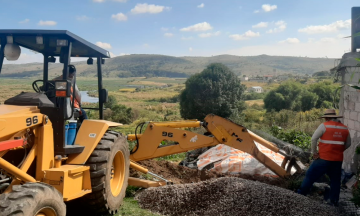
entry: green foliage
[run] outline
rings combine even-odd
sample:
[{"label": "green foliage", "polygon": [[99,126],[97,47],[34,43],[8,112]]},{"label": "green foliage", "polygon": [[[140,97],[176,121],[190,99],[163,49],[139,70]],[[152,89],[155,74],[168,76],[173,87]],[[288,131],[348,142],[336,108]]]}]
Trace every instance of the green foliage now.
[{"label": "green foliage", "polygon": [[[288,81],[280,85],[278,88],[271,91],[265,96],[264,101],[265,108],[269,112],[272,110],[279,111],[284,109],[296,111],[305,111],[310,110],[313,108],[333,108],[334,94],[338,86],[328,81],[319,82],[311,85],[307,88],[303,85],[297,82],[292,81]],[[339,101],[339,95],[336,95],[335,101]]]},{"label": "green foliage", "polygon": [[304,111],[309,110],[315,107],[317,102],[319,98],[315,93],[307,91],[305,91],[302,96],[300,100],[301,102],[301,110]]},{"label": "green foliage", "polygon": [[116,104],[117,106],[117,100],[115,96],[111,95],[109,96],[108,97],[108,102],[104,104],[106,108],[110,108],[111,110]]},{"label": "green foliage", "polygon": [[313,73],[313,77],[320,76],[331,76],[331,73],[328,71],[321,71]]},{"label": "green foliage", "polygon": [[243,97],[244,100],[253,100],[264,99],[265,97],[265,93],[261,93],[251,92],[249,93],[245,93]]},{"label": "green foliage", "polygon": [[104,113],[104,117],[105,119],[110,121],[117,122],[124,124],[130,124],[132,121],[133,116],[132,109],[120,104],[121,105],[114,105],[111,110],[109,109],[105,110]]},{"label": "green foliage", "polygon": [[[332,107],[332,103],[335,90],[336,90],[337,86],[330,82],[326,81],[325,82],[321,82],[310,85],[309,90],[310,92],[315,93],[318,97],[317,103],[316,103],[315,107],[318,108],[330,108]],[[328,103],[324,103],[324,101],[330,102]]]},{"label": "green foliage", "polygon": [[126,193],[125,197],[134,197],[137,191],[141,189],[141,188],[135,186],[131,186],[131,185],[126,188]]},{"label": "green foliage", "polygon": [[275,111],[279,111],[283,109],[293,109],[301,96],[301,95],[303,88],[301,84],[296,82],[291,81],[287,81],[282,84],[276,89],[271,91],[265,96],[264,100],[264,104],[267,111],[271,111],[273,108]]},{"label": "green foliage", "polygon": [[305,133],[297,130],[290,130],[286,131],[281,128],[282,127],[273,126],[270,130],[272,134],[273,135],[279,139],[292,144],[301,148],[305,150],[309,150],[311,146],[311,137]]},{"label": "green foliage", "polygon": [[200,73],[192,76],[185,82],[186,88],[180,93],[180,110],[181,116],[185,119],[204,119],[205,116],[212,113],[226,118],[230,116],[234,110],[241,108],[239,105],[238,101],[240,101],[245,88],[237,77],[229,68],[222,64],[216,63],[210,65]]}]

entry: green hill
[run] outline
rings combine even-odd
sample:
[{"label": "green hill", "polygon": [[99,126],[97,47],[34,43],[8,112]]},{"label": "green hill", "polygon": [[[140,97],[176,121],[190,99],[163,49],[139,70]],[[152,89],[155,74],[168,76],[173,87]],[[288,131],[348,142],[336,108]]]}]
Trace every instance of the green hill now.
[{"label": "green hill", "polygon": [[[334,59],[319,58],[294,57],[261,55],[259,56],[242,56],[224,55],[209,57],[176,57],[161,55],[134,54],[107,59],[103,67],[103,71],[104,77],[132,77],[147,76],[176,77],[187,77],[192,74],[200,72],[210,63],[223,63],[233,70],[236,74],[252,76],[269,74],[274,75],[289,73],[300,74],[311,74],[320,71],[328,70],[334,67]],[[14,65],[8,64],[4,65],[0,77],[24,78],[25,77],[41,77],[42,64],[35,63],[29,64],[18,64]],[[76,67],[78,72],[78,76],[83,77],[92,77],[96,76],[96,65],[88,65],[84,62],[75,62]],[[49,66],[50,77],[60,75],[62,64],[54,63]]]}]

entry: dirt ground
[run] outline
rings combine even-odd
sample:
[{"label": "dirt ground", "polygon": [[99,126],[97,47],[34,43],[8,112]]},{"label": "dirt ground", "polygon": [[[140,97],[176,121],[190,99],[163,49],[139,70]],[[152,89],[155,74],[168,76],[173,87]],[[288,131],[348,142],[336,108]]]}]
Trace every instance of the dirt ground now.
[{"label": "dirt ground", "polygon": [[[149,169],[149,171],[161,176],[166,179],[170,180],[175,184],[195,183],[198,182],[221,177],[235,177],[262,182],[267,184],[274,185],[281,187],[285,187],[286,182],[282,179],[278,178],[274,178],[262,176],[256,176],[245,174],[239,174],[233,175],[220,173],[213,171],[206,171],[208,170],[201,171],[182,166],[180,166],[176,163],[165,161],[147,160],[136,162]],[[142,174],[132,169],[130,169],[130,173],[131,177],[138,177]]]}]

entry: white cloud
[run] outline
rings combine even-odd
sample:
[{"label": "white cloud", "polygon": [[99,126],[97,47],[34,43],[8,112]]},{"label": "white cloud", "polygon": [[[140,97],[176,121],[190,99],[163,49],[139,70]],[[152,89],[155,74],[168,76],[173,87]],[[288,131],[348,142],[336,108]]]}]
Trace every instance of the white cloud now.
[{"label": "white cloud", "polygon": [[259,10],[255,10],[254,13],[259,13],[260,11]]},{"label": "white cloud", "polygon": [[207,31],[213,29],[213,28],[209,23],[205,22],[201,23],[200,23],[184,28],[180,29],[180,31],[186,31],[184,32],[193,31]]},{"label": "white cloud", "polygon": [[164,36],[167,37],[172,37],[175,36],[171,33],[165,33]]},{"label": "white cloud", "polygon": [[120,56],[124,56],[129,55],[131,54],[125,53],[121,53],[117,55],[111,52],[109,52],[110,54],[111,59],[112,58]]},{"label": "white cloud", "polygon": [[236,34],[230,35],[228,36],[234,40],[245,40],[255,37],[259,37],[260,35],[260,33],[258,32],[254,32],[250,30],[241,35],[240,34]]},{"label": "white cloud", "polygon": [[278,27],[272,28],[274,29],[269,29],[269,30],[265,32],[268,33],[276,33],[284,31],[287,27],[287,23],[285,21],[281,20],[279,21],[278,21],[274,24]]},{"label": "white cloud", "polygon": [[163,12],[165,10],[170,10],[171,8],[172,7],[167,7],[158,5],[143,3],[145,4],[138,3],[132,10],[131,8],[131,13],[136,14],[146,13],[155,14]]},{"label": "white cloud", "polygon": [[337,32],[341,30],[348,29],[351,27],[351,19],[347,19],[349,20],[340,20],[327,25],[311,25],[304,28],[299,29],[298,32],[310,34],[330,33]]},{"label": "white cloud", "polygon": [[182,37],[181,40],[192,40],[194,38],[192,37]]},{"label": "white cloud", "polygon": [[192,52],[193,50],[193,48],[191,47],[189,47],[189,51]]},{"label": "white cloud", "polygon": [[128,19],[126,15],[122,13],[116,13],[118,14],[114,14],[110,17],[113,19],[117,21],[126,21]]},{"label": "white cloud", "polygon": [[252,56],[265,54],[275,56],[297,56],[318,57],[325,58],[325,56],[332,58],[341,58],[345,50],[349,50],[349,46],[350,40],[345,39],[341,39],[331,44],[331,46],[327,43],[318,40],[310,43],[308,42],[295,44],[281,43],[277,43],[265,45],[247,46],[241,46],[241,48],[237,48],[229,50],[223,50],[216,53],[212,53],[213,55],[218,54],[225,54],[244,56]]},{"label": "white cloud", "polygon": [[126,3],[128,1],[126,0],[112,0],[116,2]]},{"label": "white cloud", "polygon": [[204,6],[204,3],[202,3],[196,7],[200,8],[204,8],[205,4]]},{"label": "white cloud", "polygon": [[288,39],[278,42],[281,43],[296,44],[300,43],[300,40],[296,38],[286,38]]},{"label": "white cloud", "polygon": [[257,24],[252,26],[252,28],[264,28],[268,27],[268,22],[261,22]]},{"label": "white cloud", "polygon": [[146,43],[142,45],[144,46],[142,47],[148,47],[150,46]]},{"label": "white cloud", "polygon": [[81,16],[77,16],[76,20],[77,19],[79,21],[85,21],[90,19],[91,18],[85,15]]},{"label": "white cloud", "polygon": [[262,7],[263,11],[268,12],[272,11],[276,9],[277,9],[277,5],[263,4]]},{"label": "white cloud", "polygon": [[161,30],[164,31],[168,31],[169,29],[170,28],[166,28],[162,27]]},{"label": "white cloud", "polygon": [[106,1],[104,0],[93,0],[93,2],[100,3],[102,3]]},{"label": "white cloud", "polygon": [[320,42],[331,43],[336,41],[336,39],[334,38],[322,38],[321,37]]},{"label": "white cloud", "polygon": [[38,24],[38,25],[43,26],[54,26],[58,23],[57,22],[53,21],[46,21],[40,20]]},{"label": "white cloud", "polygon": [[100,42],[96,42],[96,45],[104,49],[111,49],[112,48],[110,44],[108,43]]},{"label": "white cloud", "polygon": [[205,38],[214,36],[218,36],[222,33],[219,31],[212,33],[204,33],[197,35],[201,38]]},{"label": "white cloud", "polygon": [[19,22],[21,24],[25,24],[29,22],[31,20],[28,19],[26,19]]}]

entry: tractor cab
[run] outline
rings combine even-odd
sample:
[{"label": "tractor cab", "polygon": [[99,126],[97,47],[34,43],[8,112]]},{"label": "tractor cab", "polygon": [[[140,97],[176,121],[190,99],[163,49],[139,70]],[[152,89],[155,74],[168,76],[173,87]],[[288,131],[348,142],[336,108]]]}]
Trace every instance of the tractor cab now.
[{"label": "tractor cab", "polygon": [[[66,145],[66,121],[77,121],[81,112],[79,108],[75,106],[75,96],[76,74],[72,77],[69,77],[69,72],[72,68],[71,59],[75,57],[87,58],[87,65],[93,65],[95,58],[96,60],[98,83],[99,107],[98,107],[100,119],[103,119],[103,105],[107,100],[107,90],[102,88],[102,66],[105,62],[105,58],[110,58],[109,52],[91,43],[68,31],[62,30],[0,30],[0,74],[5,57],[9,61],[16,61],[20,57],[21,51],[21,47],[43,54],[43,75],[42,79],[34,80],[32,84],[33,92],[23,92],[16,96],[8,99],[4,103],[5,105],[24,106],[37,106],[41,113],[47,115],[53,125],[54,137],[54,149],[56,155],[64,155],[81,153],[85,147],[75,143],[72,145]],[[61,79],[49,80],[49,63],[56,63],[57,59],[62,64]]]}]

